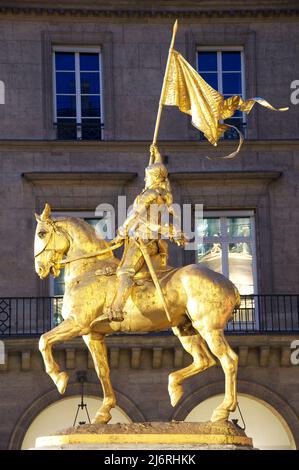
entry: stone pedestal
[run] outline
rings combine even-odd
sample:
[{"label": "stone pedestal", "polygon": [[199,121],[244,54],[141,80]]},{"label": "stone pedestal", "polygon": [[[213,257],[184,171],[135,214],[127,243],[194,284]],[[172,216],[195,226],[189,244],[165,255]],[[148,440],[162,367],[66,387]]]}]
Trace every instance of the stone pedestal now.
[{"label": "stone pedestal", "polygon": [[252,439],[247,437],[242,429],[230,422],[222,422],[213,423],[209,422],[203,423],[173,422],[169,423],[162,422],[100,425],[85,425],[66,429],[50,436],[37,437],[35,449],[42,450],[131,450],[240,450],[249,450],[253,449]]}]

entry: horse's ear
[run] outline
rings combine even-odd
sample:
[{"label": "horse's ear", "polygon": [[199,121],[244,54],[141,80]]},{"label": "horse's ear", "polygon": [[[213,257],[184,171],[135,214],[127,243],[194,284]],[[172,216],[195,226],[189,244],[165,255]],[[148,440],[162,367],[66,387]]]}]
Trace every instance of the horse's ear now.
[{"label": "horse's ear", "polygon": [[40,217],[42,221],[44,221],[48,220],[51,214],[51,208],[49,204],[47,203],[46,202],[45,207]]},{"label": "horse's ear", "polygon": [[35,216],[35,218],[37,222],[40,222],[41,220],[40,216],[36,213],[34,214]]}]

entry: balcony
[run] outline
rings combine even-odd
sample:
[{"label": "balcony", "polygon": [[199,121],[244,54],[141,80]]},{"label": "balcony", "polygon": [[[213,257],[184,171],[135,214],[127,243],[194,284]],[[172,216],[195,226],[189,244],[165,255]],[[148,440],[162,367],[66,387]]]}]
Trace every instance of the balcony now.
[{"label": "balcony", "polygon": [[[299,334],[299,294],[287,295],[279,294],[281,295],[260,295],[242,296],[240,308],[235,310],[233,319],[227,324],[226,332],[230,334]],[[62,319],[61,315],[62,297],[4,297],[0,299],[0,338],[4,339],[11,337],[36,337],[58,325]],[[167,331],[162,334],[168,334]]]},{"label": "balcony", "polygon": [[78,123],[74,120],[61,120],[53,124],[56,129],[56,136],[57,140],[89,140],[93,141],[102,140],[102,129],[104,125],[99,119],[85,119],[82,123]]}]

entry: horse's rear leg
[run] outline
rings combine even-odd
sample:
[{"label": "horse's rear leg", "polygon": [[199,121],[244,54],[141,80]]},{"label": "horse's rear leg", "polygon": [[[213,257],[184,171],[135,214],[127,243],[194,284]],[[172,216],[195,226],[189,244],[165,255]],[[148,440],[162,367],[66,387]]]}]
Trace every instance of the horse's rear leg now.
[{"label": "horse's rear leg", "polygon": [[236,380],[238,365],[238,357],[230,347],[224,336],[223,330],[214,330],[210,331],[201,332],[209,347],[212,353],[219,359],[225,375],[225,396],[223,402],[214,410],[211,421],[218,421],[224,419],[228,419],[230,412],[235,410],[237,405]]},{"label": "horse's rear leg", "polygon": [[193,358],[192,364],[169,375],[168,389],[172,406],[175,406],[183,395],[183,389],[181,385],[184,380],[197,374],[216,364],[215,360],[212,357],[203,339],[198,333],[191,336],[185,336],[181,334],[180,328],[176,327],[173,330],[174,334],[178,337],[183,347]]},{"label": "horse's rear leg", "polygon": [[101,383],[103,391],[103,403],[97,412],[92,422],[95,423],[108,423],[111,418],[110,410],[115,407],[116,400],[114,392],[111,384],[110,377],[110,373],[107,354],[107,350],[103,336],[95,336],[89,333],[89,335],[82,336],[91,354],[97,374]]},{"label": "horse's rear leg", "polygon": [[58,389],[59,393],[63,394],[66,388],[68,380],[68,376],[66,372],[60,372],[59,366],[55,361],[52,352],[52,347],[54,344],[68,340],[80,335],[82,328],[79,326],[70,318],[63,321],[59,325],[48,332],[44,333],[40,338],[39,343],[39,349],[43,357],[44,362],[45,366],[45,370],[52,379]]}]

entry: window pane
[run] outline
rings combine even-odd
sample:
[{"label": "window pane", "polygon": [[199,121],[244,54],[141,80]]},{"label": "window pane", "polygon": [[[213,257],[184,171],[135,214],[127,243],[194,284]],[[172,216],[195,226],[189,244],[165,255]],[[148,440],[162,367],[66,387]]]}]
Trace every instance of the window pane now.
[{"label": "window pane", "polygon": [[98,96],[82,96],[81,98],[82,116],[87,117],[97,116],[98,118],[100,115],[100,97]]},{"label": "window pane", "polygon": [[81,80],[81,93],[84,94],[99,94],[100,92],[99,74],[97,73],[82,73],[80,74]]},{"label": "window pane", "polygon": [[75,69],[75,54],[71,52],[55,52],[55,57],[56,71],[59,70],[70,70],[74,71]]},{"label": "window pane", "polygon": [[242,90],[241,73],[223,73],[223,92],[224,94],[233,95],[240,95],[242,92]]},{"label": "window pane", "polygon": [[82,140],[101,140],[101,121],[98,119],[82,119]]},{"label": "window pane", "polygon": [[218,82],[217,73],[201,73],[202,78],[213,88],[218,91]]},{"label": "window pane", "polygon": [[238,51],[226,51],[228,52],[223,51],[222,54],[222,70],[225,71],[241,71],[241,53]]},{"label": "window pane", "polygon": [[202,51],[198,53],[198,68],[199,72],[202,71],[217,71],[217,53],[215,52],[204,52]]},{"label": "window pane", "polygon": [[198,234],[201,237],[207,237],[220,236],[220,219],[218,218],[206,218],[198,220],[197,226]]},{"label": "window pane", "polygon": [[[240,132],[244,134],[246,130],[246,126],[245,126],[242,118],[231,118],[224,121],[225,124],[228,124],[237,128]],[[224,136],[223,136],[225,140],[234,140],[239,139],[239,135],[237,131],[233,128],[229,128],[226,132],[225,130]]]},{"label": "window pane", "polygon": [[71,72],[57,72],[56,75],[56,92],[62,94],[66,93],[67,94],[72,94],[76,93],[75,77],[75,73]]},{"label": "window pane", "polygon": [[222,251],[220,243],[204,243],[198,245],[197,258],[198,263],[202,264],[215,271],[221,273],[222,271]]},{"label": "window pane", "polygon": [[76,116],[76,97],[74,96],[70,96],[60,95],[58,96],[57,97],[57,116],[66,117],[71,117]]},{"label": "window pane", "polygon": [[230,237],[250,237],[251,233],[251,222],[249,217],[228,217],[227,220],[228,233]]},{"label": "window pane", "polygon": [[62,296],[64,293],[64,270],[62,270],[59,276],[55,278],[54,287],[54,296]]},{"label": "window pane", "polygon": [[99,54],[97,53],[80,53],[80,70],[83,71],[95,71],[99,70]]},{"label": "window pane", "polygon": [[253,273],[252,268],[252,257],[251,246],[245,242],[240,243],[229,243],[229,277],[232,282],[236,285],[242,295],[249,295],[254,293]]},{"label": "window pane", "polygon": [[74,119],[57,119],[57,139],[60,140],[76,140],[77,138],[77,127],[76,120]]}]

